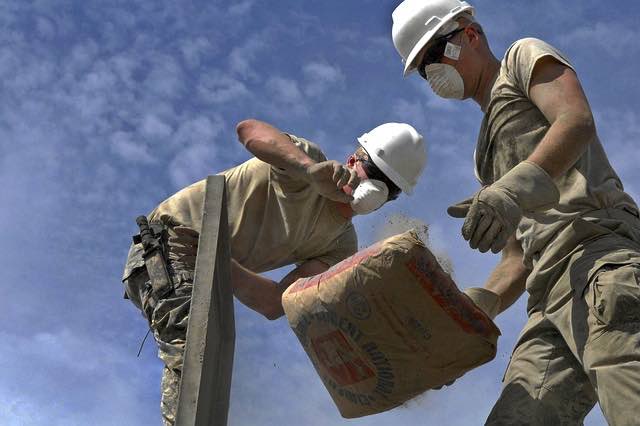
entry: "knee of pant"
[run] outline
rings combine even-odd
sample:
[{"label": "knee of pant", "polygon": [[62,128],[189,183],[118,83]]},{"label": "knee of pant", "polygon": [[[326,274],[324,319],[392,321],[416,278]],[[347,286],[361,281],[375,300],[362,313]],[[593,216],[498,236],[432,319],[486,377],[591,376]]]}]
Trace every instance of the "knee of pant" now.
[{"label": "knee of pant", "polygon": [[487,420],[486,425],[498,426],[525,425],[541,425],[579,424],[591,407],[575,407],[567,406],[565,398],[556,398],[554,394],[546,393],[542,399],[537,391],[525,388],[521,383],[509,383],[503,390],[499,399],[493,408]]}]

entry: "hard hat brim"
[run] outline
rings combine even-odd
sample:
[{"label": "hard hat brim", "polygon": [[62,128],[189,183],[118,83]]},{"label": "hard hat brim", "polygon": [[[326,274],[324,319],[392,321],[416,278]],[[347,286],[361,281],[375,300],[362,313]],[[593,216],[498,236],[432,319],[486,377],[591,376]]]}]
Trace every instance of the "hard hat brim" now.
[{"label": "hard hat brim", "polygon": [[442,27],[463,13],[468,13],[473,16],[475,13],[475,8],[469,5],[458,9],[454,12],[447,15],[431,30],[424,35],[416,44],[406,59],[405,66],[403,72],[403,77],[406,77],[417,70],[417,64],[414,63],[418,55],[422,50],[435,36]]}]

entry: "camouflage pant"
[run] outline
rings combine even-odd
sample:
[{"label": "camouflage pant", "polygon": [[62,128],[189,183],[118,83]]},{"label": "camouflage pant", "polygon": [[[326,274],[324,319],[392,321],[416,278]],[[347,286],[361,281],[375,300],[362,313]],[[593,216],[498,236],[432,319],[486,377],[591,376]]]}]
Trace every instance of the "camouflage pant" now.
[{"label": "camouflage pant", "polygon": [[[197,250],[197,233],[191,234],[191,238],[177,238],[175,228],[169,230],[169,239],[166,245],[174,289],[162,297],[153,307],[150,302],[151,284],[145,267],[124,282],[127,295],[136,306],[141,310],[143,315],[148,321],[158,347],[158,356],[165,363],[161,384],[161,411],[165,426],[174,425],[178,402],[178,398],[192,291],[193,287],[193,273],[195,265],[195,254]],[[184,232],[196,232],[183,228],[180,236],[184,237]]]},{"label": "camouflage pant", "polygon": [[588,250],[575,254],[558,275],[558,279],[547,295],[545,309],[531,313],[517,344],[504,378],[503,390],[487,421],[488,425],[579,425],[598,401],[609,424],[617,426],[640,424],[638,413],[640,405],[640,252],[637,248],[621,249],[600,256],[597,250],[605,250],[614,241],[605,239],[588,248],[597,256],[589,256]]}]

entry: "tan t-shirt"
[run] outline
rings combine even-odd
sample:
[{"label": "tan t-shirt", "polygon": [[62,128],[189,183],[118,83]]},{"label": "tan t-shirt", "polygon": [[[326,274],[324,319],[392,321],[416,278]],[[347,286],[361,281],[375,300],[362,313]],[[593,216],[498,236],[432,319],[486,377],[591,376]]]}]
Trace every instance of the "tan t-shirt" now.
[{"label": "tan t-shirt", "polygon": [[[331,266],[351,255],[357,251],[357,238],[353,224],[338,213],[333,202],[321,196],[306,183],[258,159],[254,158],[219,174],[226,176],[228,216],[232,257],[242,265],[256,272],[261,272],[314,259],[319,260]],[[161,203],[149,216],[149,220],[172,225],[182,225],[200,232],[203,202],[206,180],[202,180],[183,189]],[[316,144],[289,134],[294,143],[317,162],[327,159]]]},{"label": "tan t-shirt", "polygon": [[[528,158],[549,129],[550,124],[529,97],[529,86],[535,64],[543,57],[551,56],[561,63],[573,69],[566,57],[552,46],[538,39],[526,38],[516,42],[508,49],[502,62],[500,72],[492,89],[490,102],[482,124],[476,150],[476,173],[482,184],[487,185],[496,181],[517,164]],[[624,192],[622,184],[609,162],[600,141],[596,140],[565,175],[555,180],[560,193],[560,202],[556,208],[523,218],[519,225],[516,236],[521,243],[525,254],[525,264],[530,265],[544,254],[546,247],[560,236],[560,231],[578,217],[605,209],[622,209],[638,217],[638,208],[632,198]]]}]

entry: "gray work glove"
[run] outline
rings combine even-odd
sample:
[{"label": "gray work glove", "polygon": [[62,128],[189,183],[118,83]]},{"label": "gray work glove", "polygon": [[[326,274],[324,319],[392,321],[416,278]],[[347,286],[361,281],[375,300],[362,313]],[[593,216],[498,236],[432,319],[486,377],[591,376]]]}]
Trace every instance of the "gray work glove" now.
[{"label": "gray work glove", "polygon": [[493,253],[497,253],[504,248],[509,238],[515,231],[524,214],[547,210],[555,206],[559,200],[559,192],[552,179],[543,168],[530,161],[522,161],[495,183],[478,191],[472,199],[465,200],[448,208],[448,214],[457,218],[465,218],[462,230],[463,237],[469,241],[471,248],[476,249],[484,253],[490,249]]},{"label": "gray work glove", "polygon": [[487,289],[476,287],[464,289],[463,293],[469,297],[474,303],[480,309],[493,320],[499,312],[501,303],[501,299],[499,295]]},{"label": "gray work glove", "polygon": [[314,164],[306,169],[306,177],[311,186],[321,195],[337,202],[348,203],[352,201],[353,197],[344,192],[342,188],[347,185],[353,189],[357,187],[360,181],[358,176],[355,171],[336,161],[331,160]]}]

